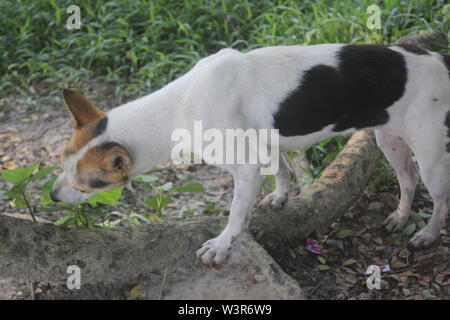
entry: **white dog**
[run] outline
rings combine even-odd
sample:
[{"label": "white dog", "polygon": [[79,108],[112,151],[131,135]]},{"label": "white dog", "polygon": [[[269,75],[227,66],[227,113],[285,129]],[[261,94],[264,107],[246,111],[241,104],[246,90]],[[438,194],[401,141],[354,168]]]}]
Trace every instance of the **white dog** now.
[{"label": "white dog", "polygon": [[[74,119],[75,131],[62,157],[63,172],[57,180],[52,191],[54,201],[81,201],[98,192],[122,186],[132,177],[144,172],[154,165],[170,160],[171,150],[174,146],[171,136],[175,129],[183,128],[192,131],[194,121],[201,121],[204,127],[223,131],[227,129],[278,129],[280,151],[299,149],[331,136],[346,134],[362,128],[374,128],[379,145],[397,174],[401,190],[400,206],[386,220],[388,230],[401,230],[408,218],[419,173],[434,201],[433,215],[427,226],[414,235],[410,242],[416,247],[429,245],[438,238],[449,209],[450,189],[450,55],[431,52],[412,46],[405,46],[324,44],[311,46],[285,46],[261,48],[245,53],[230,49],[225,49],[199,61],[192,70],[163,88],[149,95],[103,113],[77,91],[69,89],[63,91],[65,101]],[[260,164],[223,164],[234,176],[234,195],[228,224],[219,236],[204,243],[196,253],[204,264],[220,264],[224,261],[235,238],[244,231],[261,183]],[[275,191],[264,198],[263,205],[281,206],[287,199],[289,172],[286,160],[281,156]],[[411,158],[411,150],[417,159],[419,171]]]}]

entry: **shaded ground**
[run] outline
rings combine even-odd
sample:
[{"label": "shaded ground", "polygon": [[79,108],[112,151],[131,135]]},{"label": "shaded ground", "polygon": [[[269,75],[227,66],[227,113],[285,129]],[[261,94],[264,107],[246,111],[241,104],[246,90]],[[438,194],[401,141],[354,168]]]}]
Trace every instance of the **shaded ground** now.
[{"label": "shaded ground", "polygon": [[[394,234],[385,231],[381,226],[383,219],[396,207],[397,185],[380,185],[369,188],[355,207],[340,221],[335,223],[326,235],[310,237],[323,241],[323,253],[321,257],[306,251],[303,243],[295,248],[288,248],[276,258],[288,274],[298,281],[309,298],[316,299],[450,299],[450,236],[446,228],[442,231],[440,241],[426,250],[410,251],[405,244],[410,235]],[[12,169],[41,160],[45,166],[58,164],[58,155],[70,137],[71,123],[61,101],[45,105],[45,112],[31,111],[23,98],[12,96],[0,100],[0,105],[8,104],[9,108],[0,109],[0,168]],[[192,181],[202,182],[207,192],[177,194],[165,213],[167,219],[179,216],[180,212],[191,210],[193,214],[227,214],[232,196],[232,180],[230,175],[214,167],[201,165],[177,167],[165,163],[154,170],[161,184],[170,181],[177,185]],[[0,277],[0,298],[21,299],[38,298],[52,288],[45,284],[29,284]],[[126,214],[148,210],[141,201],[150,195],[140,184],[135,184],[135,193],[127,190],[115,210]],[[362,274],[370,264],[383,265],[390,264],[391,271],[382,274],[382,289],[369,291],[366,286],[367,277]],[[432,202],[422,186],[416,193],[414,212],[431,213]],[[29,218],[25,211],[11,208],[8,202],[1,199],[0,212]],[[36,216],[49,221],[55,221],[63,215],[56,213],[39,212]],[[105,109],[117,103],[103,98],[99,106]],[[97,91],[104,95],[108,97],[108,89],[99,87]],[[291,198],[299,187],[292,185]],[[269,191],[266,185],[262,192]],[[133,298],[125,294],[122,298]]]},{"label": "shaded ground", "polygon": [[[408,248],[407,242],[411,235],[387,232],[382,226],[383,219],[396,207],[397,201],[395,197],[389,193],[370,194],[366,193],[350,212],[338,222],[333,225],[327,234],[323,235],[323,251],[321,257],[305,250],[304,246],[289,249],[288,254],[280,263],[286,272],[298,280],[306,295],[315,299],[450,299],[450,237],[447,229],[441,231],[441,237],[439,241],[429,248],[421,250],[412,250]],[[368,290],[366,282],[368,277],[363,275],[369,265],[376,265],[383,267],[387,263],[392,271],[382,273],[381,290]],[[416,203],[425,207],[432,204],[423,192],[418,192]],[[414,210],[424,210],[417,206]]]}]

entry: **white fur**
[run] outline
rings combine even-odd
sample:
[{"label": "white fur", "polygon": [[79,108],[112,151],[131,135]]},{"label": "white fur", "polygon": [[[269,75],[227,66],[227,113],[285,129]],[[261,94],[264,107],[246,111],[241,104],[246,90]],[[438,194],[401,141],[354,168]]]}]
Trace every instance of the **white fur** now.
[{"label": "white fur", "polygon": [[[318,64],[337,66],[336,54],[342,45],[336,44],[312,46],[286,46],[262,48],[244,54],[232,49],[225,49],[199,61],[192,70],[163,88],[149,95],[111,110],[108,114],[108,126],[106,132],[91,142],[90,146],[103,141],[113,141],[123,144],[131,153],[135,165],[130,175],[136,175],[155,165],[169,160],[174,142],[170,139],[172,131],[179,128],[192,130],[194,120],[201,120],[205,129],[214,128],[221,130],[228,128],[273,128],[273,116],[280,104],[298,85],[303,72]],[[401,99],[388,109],[390,121],[382,127],[376,128],[378,142],[399,176],[402,194],[399,208],[386,221],[390,229],[401,229],[408,218],[417,177],[410,155],[410,148],[417,157],[421,175],[435,202],[433,217],[428,226],[417,234],[411,241],[417,246],[429,243],[437,238],[448,210],[450,175],[450,154],[444,151],[446,129],[443,122],[450,105],[450,79],[439,55],[428,56],[409,53],[398,47],[392,47],[405,56],[408,72],[406,92]],[[258,165],[222,165],[234,174],[235,188],[228,225],[219,236],[207,242],[197,252],[203,263],[222,263],[225,259],[232,242],[247,226],[249,215],[261,183]],[[302,136],[280,137],[280,146],[282,151],[302,148],[336,134],[330,125],[318,132]],[[288,188],[289,174],[286,165],[281,160],[276,191],[263,200],[263,205],[281,206],[285,202]],[[61,178],[58,184],[63,185],[69,182]],[[83,148],[75,157],[79,157],[87,148]],[[439,98],[438,102],[432,102],[432,98]],[[344,134],[355,130],[346,130]]]}]

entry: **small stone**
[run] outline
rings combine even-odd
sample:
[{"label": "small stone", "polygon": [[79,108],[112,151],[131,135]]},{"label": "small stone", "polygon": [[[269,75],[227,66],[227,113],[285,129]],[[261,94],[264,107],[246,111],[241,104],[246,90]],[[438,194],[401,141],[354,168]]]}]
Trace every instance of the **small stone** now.
[{"label": "small stone", "polygon": [[288,251],[291,257],[294,259],[296,258],[296,256],[295,252],[291,249],[288,250]]},{"label": "small stone", "polygon": [[383,240],[379,237],[377,237],[373,239],[376,244],[380,246],[383,245]]},{"label": "small stone", "polygon": [[296,252],[300,255],[306,255],[307,253],[303,246],[299,246],[296,248]]},{"label": "small stone", "polygon": [[267,280],[267,278],[264,274],[258,275],[257,273],[254,278],[256,282],[262,282]]}]

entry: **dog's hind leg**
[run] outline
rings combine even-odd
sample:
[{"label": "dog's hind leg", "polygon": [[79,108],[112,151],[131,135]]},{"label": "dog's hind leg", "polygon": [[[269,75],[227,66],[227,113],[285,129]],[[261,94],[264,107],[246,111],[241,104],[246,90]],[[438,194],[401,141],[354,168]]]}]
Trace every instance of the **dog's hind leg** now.
[{"label": "dog's hind leg", "polygon": [[432,159],[432,156],[428,155],[424,155],[423,159],[418,157],[419,166],[422,179],[430,194],[433,200],[434,204],[432,217],[426,226],[415,234],[409,242],[415,247],[424,247],[429,245],[439,238],[440,232],[445,222],[446,216],[448,215],[450,199],[450,155],[443,155],[437,159]]},{"label": "dog's hind leg", "polygon": [[259,204],[259,206],[264,208],[269,207],[276,208],[280,208],[288,201],[289,182],[291,175],[293,172],[284,154],[280,154],[279,168],[276,174],[276,187],[273,193],[267,194]]},{"label": "dog's hind leg", "polygon": [[384,223],[386,227],[389,231],[398,231],[402,229],[407,221],[410,214],[414,193],[419,177],[417,168],[411,157],[411,151],[408,145],[399,137],[391,134],[381,129],[377,129],[375,132],[377,143],[380,148],[395,171],[399,182],[401,195],[398,208],[388,216]]}]

